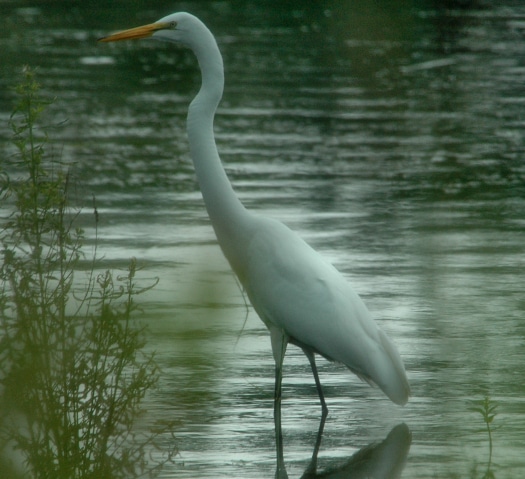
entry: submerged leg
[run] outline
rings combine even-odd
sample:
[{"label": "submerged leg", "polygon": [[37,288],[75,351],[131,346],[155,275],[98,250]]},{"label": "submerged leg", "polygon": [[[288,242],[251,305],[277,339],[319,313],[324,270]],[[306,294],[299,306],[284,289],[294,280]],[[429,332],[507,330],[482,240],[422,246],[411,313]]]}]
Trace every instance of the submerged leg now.
[{"label": "submerged leg", "polygon": [[324,395],[321,384],[319,378],[317,369],[315,361],[314,353],[303,349],[303,351],[308,359],[310,363],[312,371],[315,381],[317,390],[321,404],[322,408],[322,415],[323,419],[322,423],[324,427],[324,421],[328,413],[328,409],[325,400]]},{"label": "submerged leg", "polygon": [[327,415],[327,414],[323,413],[321,417],[320,423],[316,440],[310,463],[302,477],[316,476],[318,454],[320,447]]},{"label": "submerged leg", "polygon": [[287,478],[287,475],[284,462],[283,442],[281,420],[281,408],[282,386],[282,362],[281,365],[276,365],[275,372],[275,384],[274,407],[275,438],[276,443],[277,463],[277,468],[275,477],[281,479]]},{"label": "submerged leg", "polygon": [[282,376],[282,370],[288,339],[284,331],[275,329],[270,329],[272,346],[275,362],[275,381],[274,404],[274,413],[275,435],[277,459],[277,468],[275,477],[281,479],[288,478],[284,463],[283,443],[281,421]]}]

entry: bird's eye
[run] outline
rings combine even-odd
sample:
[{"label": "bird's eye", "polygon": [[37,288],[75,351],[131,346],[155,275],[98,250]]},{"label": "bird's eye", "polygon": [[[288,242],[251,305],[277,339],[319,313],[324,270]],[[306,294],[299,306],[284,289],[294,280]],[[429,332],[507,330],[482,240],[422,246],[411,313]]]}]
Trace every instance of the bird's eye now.
[{"label": "bird's eye", "polygon": [[177,25],[177,22],[176,21],[172,21],[173,22],[170,22],[169,26],[171,27],[169,28],[175,29]]}]

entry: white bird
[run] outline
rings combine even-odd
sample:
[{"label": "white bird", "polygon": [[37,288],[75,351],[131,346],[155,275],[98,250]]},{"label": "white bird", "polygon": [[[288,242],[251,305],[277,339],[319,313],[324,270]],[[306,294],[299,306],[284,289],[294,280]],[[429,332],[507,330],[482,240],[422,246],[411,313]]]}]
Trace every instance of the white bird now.
[{"label": "white bird", "polygon": [[300,346],[310,362],[325,417],[327,410],[313,355],[318,353],[329,360],[342,363],[362,379],[378,386],[395,403],[403,405],[408,401],[410,390],[402,360],[395,346],[378,326],[362,301],[341,274],[296,234],[281,222],[254,214],[245,209],[235,194],[224,170],[216,147],[213,129],[214,116],[223,93],[224,74],[222,57],[214,37],[207,27],[197,18],[181,11],[167,16],[155,23],[123,31],[100,39],[104,42],[151,37],[157,39],[184,45],[193,51],[201,68],[202,82],[200,90],[189,106],[187,121],[187,131],[191,155],[204,201],[221,249],[246,292],[255,310],[270,332],[272,349],[276,365],[274,411],[278,452],[282,444],[280,410],[283,360],[288,343]]}]

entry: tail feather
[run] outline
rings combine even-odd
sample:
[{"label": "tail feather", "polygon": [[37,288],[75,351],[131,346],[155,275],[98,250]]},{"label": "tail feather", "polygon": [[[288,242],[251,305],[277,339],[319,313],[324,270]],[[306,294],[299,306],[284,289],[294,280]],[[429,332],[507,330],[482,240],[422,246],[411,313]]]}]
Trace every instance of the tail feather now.
[{"label": "tail feather", "polygon": [[402,360],[396,348],[383,331],[379,329],[379,337],[381,342],[381,346],[385,354],[381,360],[382,364],[379,366],[378,377],[375,381],[390,399],[397,404],[402,405],[406,404],[411,393],[410,388]]}]

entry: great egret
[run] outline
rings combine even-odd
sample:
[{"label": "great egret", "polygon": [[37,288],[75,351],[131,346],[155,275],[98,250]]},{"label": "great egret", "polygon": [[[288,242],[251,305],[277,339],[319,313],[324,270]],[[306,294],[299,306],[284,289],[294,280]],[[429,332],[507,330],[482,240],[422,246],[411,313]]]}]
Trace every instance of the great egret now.
[{"label": "great egret", "polygon": [[283,360],[288,343],[295,344],[303,350],[311,365],[324,416],[327,410],[313,354],[319,354],[332,361],[341,362],[361,378],[372,384],[377,384],[393,402],[403,405],[407,402],[410,392],[404,366],[396,347],[376,324],[362,301],[339,272],[298,236],[282,223],[247,211],[235,194],[220,161],[214,138],[213,127],[214,116],[223,93],[224,74],[222,57],[214,37],[207,27],[195,16],[182,12],[169,15],[154,23],[113,34],[99,40],[105,42],[152,37],[156,39],[182,44],[190,48],[196,56],[201,70],[202,84],[198,93],[189,106],[187,121],[187,131],[191,155],[207,210],[221,249],[244,288],[255,310],[270,332],[272,349],[276,365],[274,406],[277,446],[282,445],[280,410]]}]

